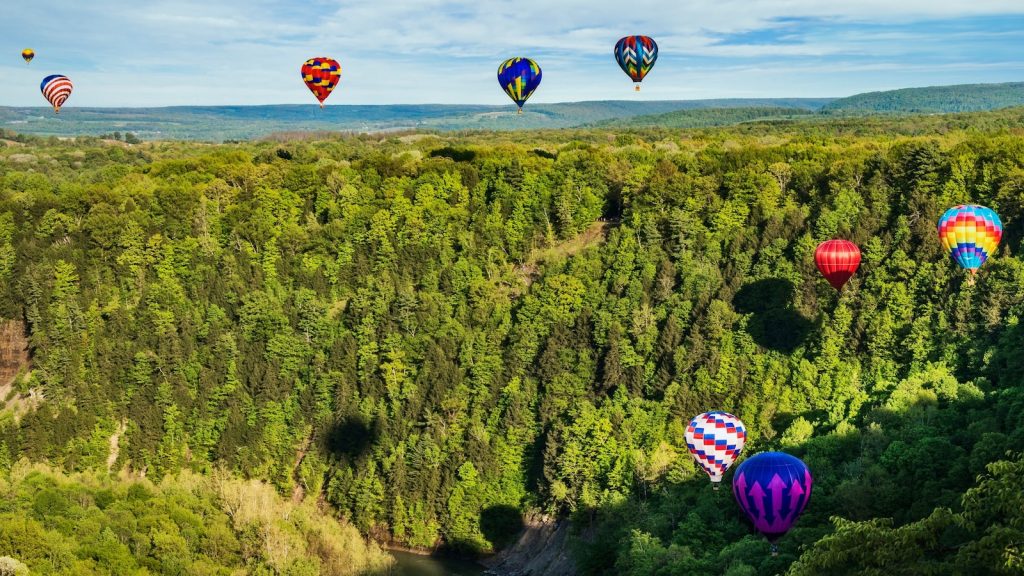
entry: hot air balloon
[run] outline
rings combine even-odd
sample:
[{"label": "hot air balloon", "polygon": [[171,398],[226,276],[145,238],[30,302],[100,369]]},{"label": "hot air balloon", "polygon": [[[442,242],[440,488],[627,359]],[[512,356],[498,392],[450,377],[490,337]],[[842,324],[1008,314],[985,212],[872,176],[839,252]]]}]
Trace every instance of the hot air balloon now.
[{"label": "hot air balloon", "polygon": [[777,555],[776,541],[790,530],[805,508],[811,495],[813,479],[808,468],[800,459],[782,452],[764,452],[743,461],[737,469],[733,478],[733,492],[737,503],[757,530],[763,534],[771,544],[772,555]]},{"label": "hot air balloon", "polygon": [[977,270],[997,248],[1002,236],[1002,224],[998,215],[992,209],[979,205],[961,205],[949,209],[943,214],[938,223],[939,238],[943,245],[957,264],[975,274]]},{"label": "hot air balloon", "polygon": [[319,101],[320,107],[324,108],[324,102],[338,84],[341,72],[340,64],[334,59],[323,57],[316,57],[308,60],[301,66],[301,75],[306,85]]},{"label": "hot air balloon", "polygon": [[53,106],[55,113],[59,113],[60,109],[71,94],[73,89],[73,85],[69,78],[63,75],[50,75],[42,80],[40,87],[42,93],[49,103]]},{"label": "hot air balloon", "polygon": [[27,48],[21,52],[21,56],[26,62],[26,64],[30,63],[35,57],[35,52],[31,49]]},{"label": "hot air balloon", "polygon": [[614,50],[615,59],[624,72],[636,83],[635,90],[640,91],[640,83],[655,64],[658,56],[658,46],[651,37],[640,35],[622,37],[616,44]]},{"label": "hot air balloon", "polygon": [[840,239],[832,239],[818,245],[815,254],[815,262],[820,272],[836,290],[841,290],[846,283],[858,269],[861,259],[860,249],[852,242]]},{"label": "hot air balloon", "polygon": [[743,448],[746,437],[745,426],[736,416],[722,411],[713,411],[700,414],[691,420],[685,432],[687,446],[692,456],[710,477],[716,491],[724,474],[740,454]]},{"label": "hot air balloon", "polygon": [[538,64],[529,58],[515,57],[507,60],[500,65],[497,74],[498,81],[505,92],[519,107],[518,113],[522,114],[522,107],[539,85],[542,77],[542,71]]}]

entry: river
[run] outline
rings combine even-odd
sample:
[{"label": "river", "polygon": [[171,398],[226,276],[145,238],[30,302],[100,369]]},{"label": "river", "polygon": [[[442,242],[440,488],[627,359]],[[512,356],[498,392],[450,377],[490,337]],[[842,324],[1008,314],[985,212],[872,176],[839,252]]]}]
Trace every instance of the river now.
[{"label": "river", "polygon": [[466,560],[432,557],[393,550],[388,552],[397,560],[397,570],[394,572],[395,576],[483,576],[485,568],[471,561]]}]

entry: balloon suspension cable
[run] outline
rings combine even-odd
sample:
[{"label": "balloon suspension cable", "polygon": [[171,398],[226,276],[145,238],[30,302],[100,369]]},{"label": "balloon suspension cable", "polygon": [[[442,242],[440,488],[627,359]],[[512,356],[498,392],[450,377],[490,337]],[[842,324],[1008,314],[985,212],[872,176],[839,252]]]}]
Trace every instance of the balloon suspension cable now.
[{"label": "balloon suspension cable", "polygon": [[778,556],[778,548],[777,544],[773,543],[772,542],[770,546],[771,554],[773,557]]}]

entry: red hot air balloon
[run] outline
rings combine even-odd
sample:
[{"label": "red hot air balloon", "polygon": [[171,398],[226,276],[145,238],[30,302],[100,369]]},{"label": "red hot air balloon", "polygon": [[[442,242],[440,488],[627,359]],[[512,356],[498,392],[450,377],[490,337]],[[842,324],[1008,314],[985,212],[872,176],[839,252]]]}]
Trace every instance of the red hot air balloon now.
[{"label": "red hot air balloon", "polygon": [[336,60],[324,57],[316,57],[308,60],[301,66],[301,75],[306,85],[318,100],[322,109],[326,99],[337,86],[341,75],[341,66]]},{"label": "red hot air balloon", "polygon": [[836,290],[841,290],[846,283],[858,269],[861,259],[860,250],[855,244],[847,240],[834,239],[821,243],[817,248],[815,254],[815,262],[820,272]]}]

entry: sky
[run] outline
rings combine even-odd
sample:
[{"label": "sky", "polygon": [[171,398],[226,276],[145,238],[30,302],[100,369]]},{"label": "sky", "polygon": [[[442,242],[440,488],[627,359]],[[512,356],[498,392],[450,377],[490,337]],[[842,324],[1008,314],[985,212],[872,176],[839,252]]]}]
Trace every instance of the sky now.
[{"label": "sky", "polygon": [[[327,104],[508,104],[496,81],[496,66],[510,56],[528,56],[543,68],[543,82],[530,102],[630,99],[659,100],[770,97],[833,97],[905,87],[1024,80],[1024,0],[715,0],[360,0],[39,0],[5,4],[0,22],[0,105],[45,106],[38,84],[45,75],[62,72],[76,84],[67,106],[142,106],[316,103],[300,79],[299,66],[311,56],[331,56],[342,63],[342,80]],[[658,42],[661,56],[637,93],[610,53],[618,37],[646,33]],[[37,58],[27,67],[19,55],[26,46],[36,50]]]}]

